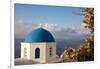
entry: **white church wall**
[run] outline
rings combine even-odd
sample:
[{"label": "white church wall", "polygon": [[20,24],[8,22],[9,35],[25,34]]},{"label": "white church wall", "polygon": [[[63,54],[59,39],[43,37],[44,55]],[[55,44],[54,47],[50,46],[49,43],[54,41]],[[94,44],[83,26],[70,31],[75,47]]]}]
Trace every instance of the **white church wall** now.
[{"label": "white church wall", "polygon": [[[55,62],[56,60],[56,43],[54,42],[52,43],[46,43],[46,62],[49,62],[47,63],[51,62]],[[50,48],[52,48],[52,55],[50,57]]]},{"label": "white church wall", "polygon": [[[41,64],[42,63],[45,63],[46,61],[46,43],[31,43],[31,44],[30,48],[31,46],[30,50],[32,50],[30,52],[31,56],[30,54],[30,59],[34,60],[35,61],[39,60]],[[35,49],[38,48],[40,49],[40,58],[36,59],[35,56]]]},{"label": "white church wall", "polygon": [[[41,63],[45,63],[54,62],[56,61],[56,43],[54,42],[50,43],[52,42],[48,43],[21,43],[21,58],[28,59],[35,61],[37,61]],[[35,58],[35,49],[38,48],[40,49],[40,58]],[[24,53],[24,48],[28,49],[27,50],[27,55],[25,58]],[[50,48],[52,48],[52,54],[50,57]]]},{"label": "white church wall", "polygon": [[[30,43],[21,43],[21,58],[26,59],[30,59]],[[26,56],[23,55],[25,54],[24,50],[26,47]]]}]

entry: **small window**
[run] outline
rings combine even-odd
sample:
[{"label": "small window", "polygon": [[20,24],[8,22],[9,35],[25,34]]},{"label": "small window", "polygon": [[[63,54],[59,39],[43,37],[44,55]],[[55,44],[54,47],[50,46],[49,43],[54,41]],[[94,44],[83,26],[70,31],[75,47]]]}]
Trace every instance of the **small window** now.
[{"label": "small window", "polygon": [[35,51],[35,58],[40,58],[40,48],[36,48]]},{"label": "small window", "polygon": [[49,55],[52,56],[52,48],[49,48]]},{"label": "small window", "polygon": [[24,48],[24,57],[28,56],[27,55],[27,48]]}]

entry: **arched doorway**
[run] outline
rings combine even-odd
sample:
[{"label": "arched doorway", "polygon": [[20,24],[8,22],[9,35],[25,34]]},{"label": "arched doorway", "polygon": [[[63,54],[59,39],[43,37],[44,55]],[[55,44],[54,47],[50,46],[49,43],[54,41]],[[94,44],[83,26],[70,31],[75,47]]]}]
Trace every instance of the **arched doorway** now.
[{"label": "arched doorway", "polygon": [[40,58],[40,50],[41,49],[37,48],[35,50],[35,58]]}]

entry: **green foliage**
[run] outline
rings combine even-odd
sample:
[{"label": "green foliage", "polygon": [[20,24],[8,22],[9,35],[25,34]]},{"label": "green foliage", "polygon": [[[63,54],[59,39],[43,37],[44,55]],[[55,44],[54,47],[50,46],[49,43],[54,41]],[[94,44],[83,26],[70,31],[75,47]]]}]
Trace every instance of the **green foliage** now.
[{"label": "green foliage", "polygon": [[[78,54],[78,61],[93,61],[94,60],[94,56],[93,49],[91,48],[82,48],[81,52]],[[88,51],[89,50],[91,51]]]},{"label": "green foliage", "polygon": [[83,41],[85,41],[83,45],[83,47],[81,51],[78,55],[78,61],[93,61],[94,59],[94,33],[93,35],[94,31],[94,9],[92,8],[85,8],[87,9],[82,9],[82,12],[85,14],[83,22],[84,23],[86,24],[85,28],[89,29],[91,33],[90,35],[86,36],[85,40]]}]

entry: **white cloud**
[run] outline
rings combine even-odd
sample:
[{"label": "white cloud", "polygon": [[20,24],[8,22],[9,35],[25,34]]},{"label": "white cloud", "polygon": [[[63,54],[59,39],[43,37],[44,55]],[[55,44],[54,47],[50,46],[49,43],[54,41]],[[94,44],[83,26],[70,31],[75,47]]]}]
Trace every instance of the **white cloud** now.
[{"label": "white cloud", "polygon": [[58,26],[59,25],[55,24],[43,23],[38,25],[40,26],[38,27],[41,27],[49,31],[54,32],[52,31],[57,31]]},{"label": "white cloud", "polygon": [[58,24],[44,23],[39,24],[33,23],[32,24],[30,23],[31,24],[26,23],[21,20],[17,21],[15,23],[15,33],[16,37],[20,37],[21,38],[25,37],[28,33],[37,28],[41,27],[53,33],[53,34],[56,38],[57,36],[60,37],[64,37],[65,38],[67,36],[78,36],[83,35],[87,33],[87,31],[82,28],[81,29],[81,25],[80,27],[76,27],[64,28],[57,25]]},{"label": "white cloud", "polygon": [[34,23],[30,24],[32,23],[29,24],[24,22],[25,21],[19,20],[17,21],[15,21],[15,33],[16,37],[25,37],[28,33],[37,28],[41,27],[49,31],[54,32],[52,31],[57,31],[57,24],[52,24],[44,23],[38,24]]},{"label": "white cloud", "polygon": [[22,37],[22,38],[26,36],[26,34],[32,31],[32,29],[36,28],[38,26],[35,24],[28,24],[20,20],[18,21],[16,21],[15,24],[15,33],[16,37]]}]

